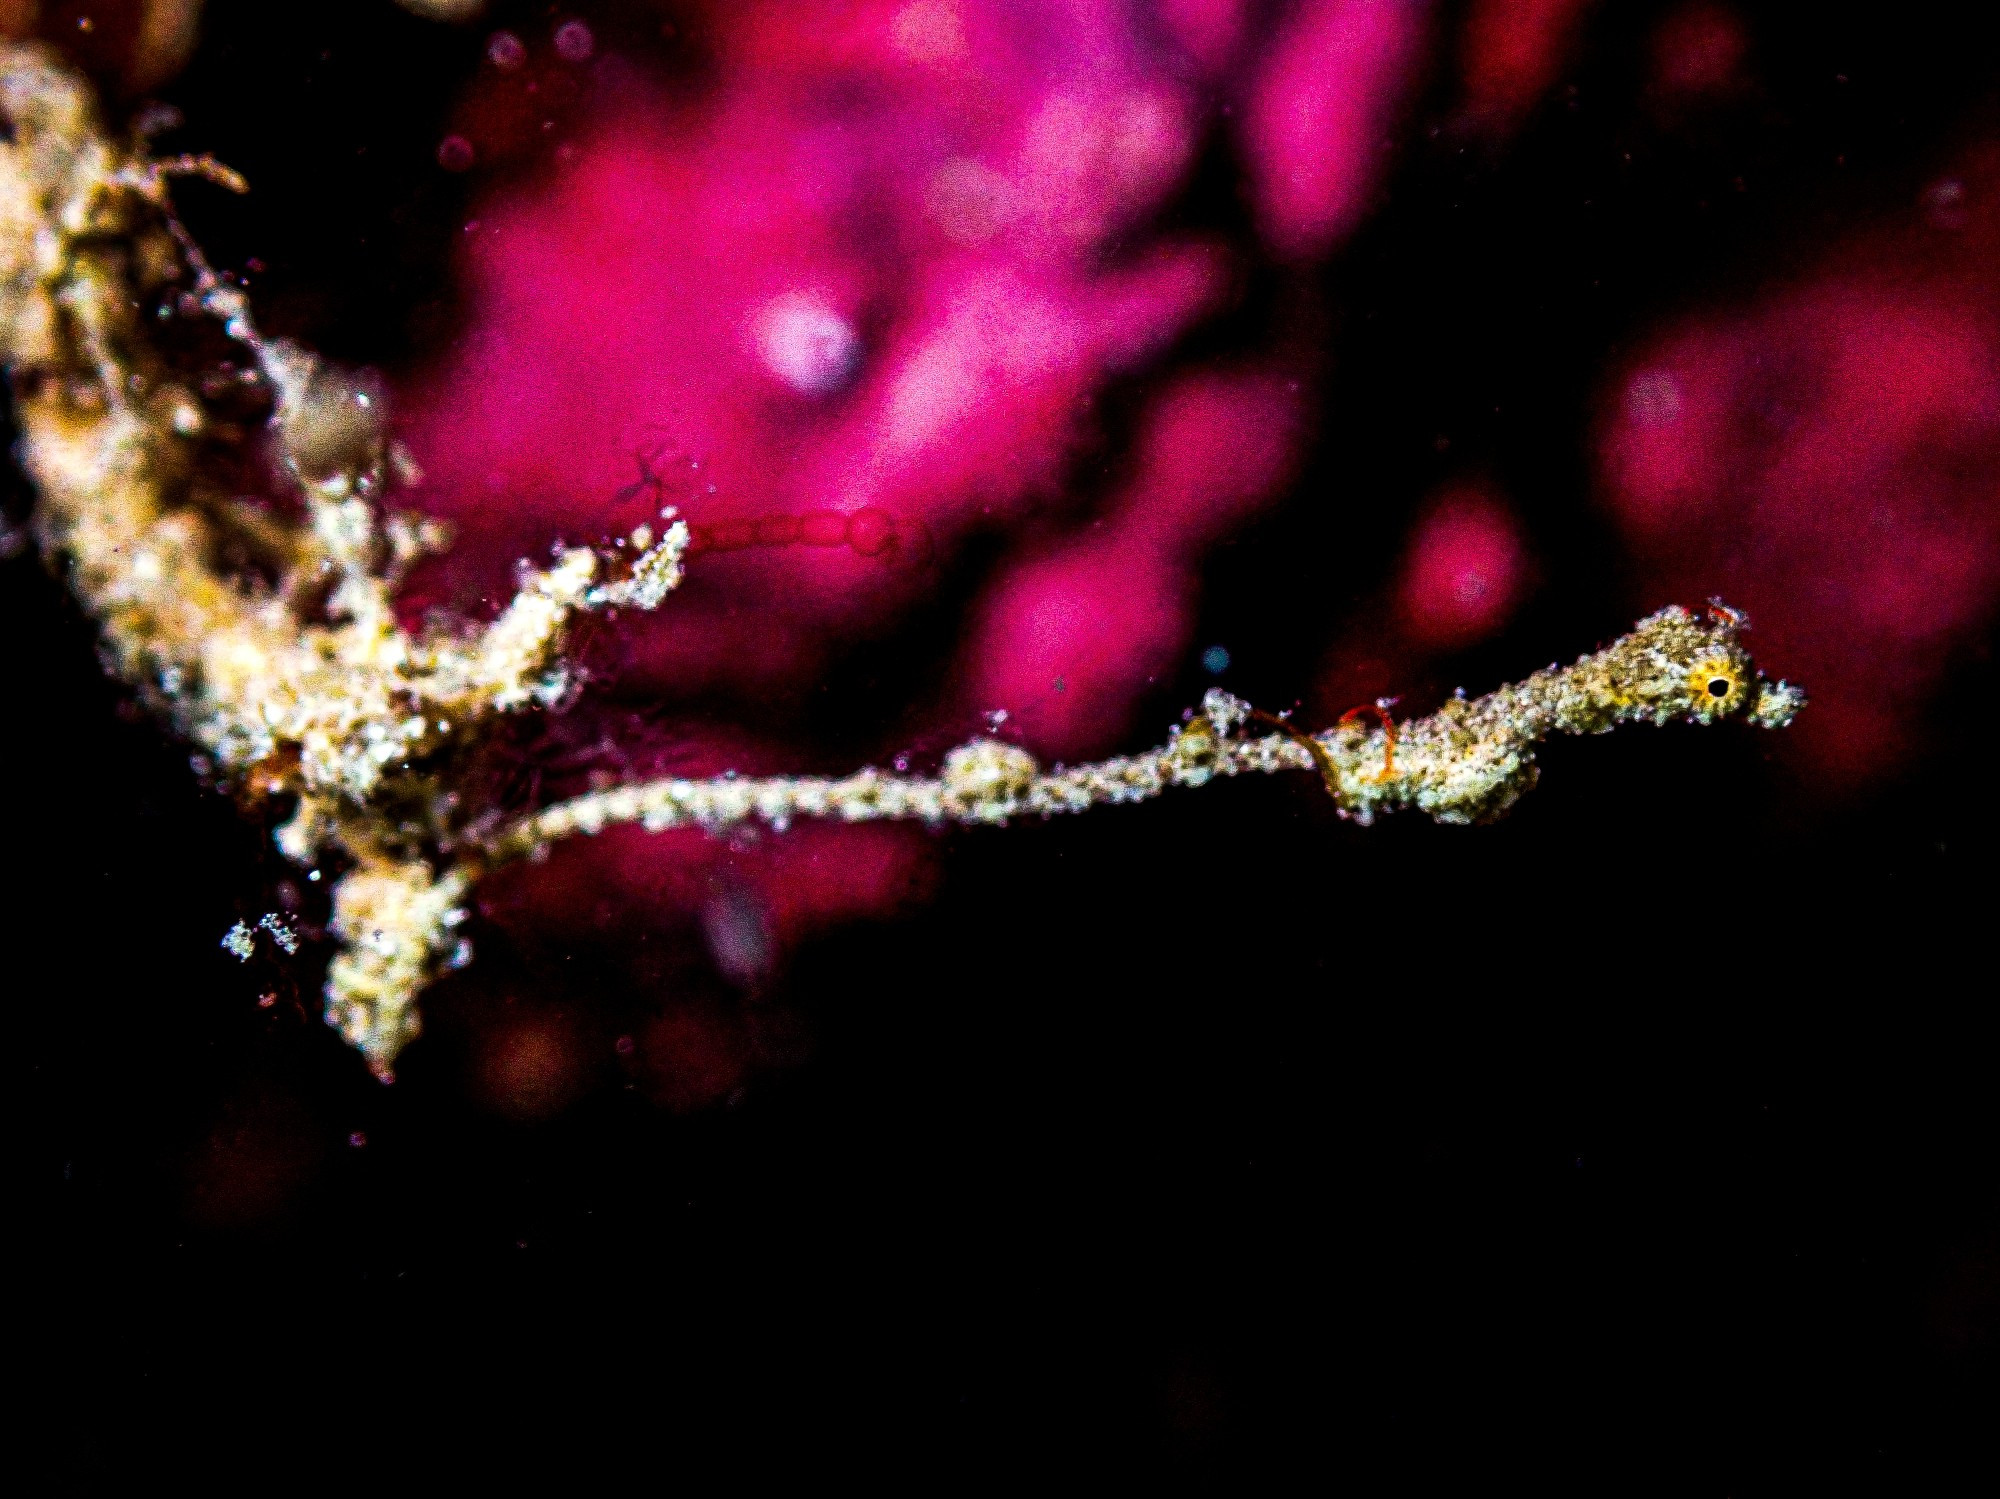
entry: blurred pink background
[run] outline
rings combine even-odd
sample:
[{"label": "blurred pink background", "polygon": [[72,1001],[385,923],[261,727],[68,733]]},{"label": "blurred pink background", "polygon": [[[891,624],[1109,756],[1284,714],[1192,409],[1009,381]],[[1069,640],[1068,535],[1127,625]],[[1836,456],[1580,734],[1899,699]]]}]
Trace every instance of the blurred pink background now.
[{"label": "blurred pink background", "polygon": [[[1049,759],[1101,754],[1158,736],[1133,714],[1149,686],[1190,658],[1205,557],[1286,495],[1312,448],[1315,379],[1339,347],[1276,347],[1220,363],[1183,352],[1192,333],[1230,308],[1252,267],[1324,262],[1375,212],[1421,91],[1446,80],[1465,141],[1497,153],[1561,76],[1592,11],[1586,0],[1482,0],[1450,16],[1416,1],[853,0],[840,4],[760,0],[707,11],[708,75],[671,97],[626,69],[579,93],[597,44],[586,26],[496,35],[439,151],[440,169],[477,171],[542,150],[556,166],[482,194],[462,236],[471,330],[443,363],[409,378],[401,402],[430,503],[466,533],[433,597],[495,598],[520,555],[624,532],[668,500],[710,538],[786,540],[813,524],[825,545],[714,545],[660,616],[624,627],[616,674],[630,693],[704,705],[673,748],[678,770],[821,770],[812,748],[730,728],[733,707],[807,695],[838,653],[895,630],[975,541],[991,556],[942,693],[884,729],[879,759],[922,771],[954,740],[994,730]],[[1721,595],[1751,613],[1760,660],[1810,687],[1813,708],[1775,747],[1814,794],[1836,796],[1893,766],[1943,667],[1986,627],[2000,576],[2000,315],[1991,267],[2000,261],[1999,156],[1974,151],[1901,218],[1776,251],[1768,287],[1722,305],[1680,307],[1598,375],[1594,494],[1628,551],[1632,613]],[[921,897],[934,843],[919,831],[812,829],[760,844],[616,833],[495,885],[488,913],[523,923],[628,923],[693,912],[722,973],[752,984],[802,932]],[[1328,642],[1326,684],[1299,683],[1306,702],[1338,704],[1357,660],[1378,662],[1383,692],[1503,630],[1544,579],[1512,499],[1490,475],[1468,469],[1411,515],[1402,553],[1381,557],[1383,610]],[[1646,108],[1669,131],[1755,86],[1760,59],[1730,6],[1696,0],[1663,12],[1646,58]],[[1166,228],[1203,152],[1220,150],[1238,175],[1252,230],[1233,237]],[[1103,485],[1076,494],[1074,466],[1105,443],[1097,401],[1111,383],[1136,381],[1144,404]],[[731,1085],[730,1040],[696,1043],[684,1017],[663,1092],[695,1102]],[[557,106],[582,110],[550,149],[534,125]]]}]

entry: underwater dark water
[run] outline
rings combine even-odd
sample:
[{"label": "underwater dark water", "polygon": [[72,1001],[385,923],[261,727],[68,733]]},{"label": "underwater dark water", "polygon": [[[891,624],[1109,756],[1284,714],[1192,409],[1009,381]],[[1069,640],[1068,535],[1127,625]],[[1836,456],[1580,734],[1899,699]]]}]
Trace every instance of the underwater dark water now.
[{"label": "underwater dark water", "polygon": [[[1306,779],[1230,786],[1059,823],[943,836],[928,897],[806,939],[754,984],[732,983],[691,928],[664,931],[648,975],[692,999],[651,1016],[624,957],[482,923],[478,965],[431,996],[431,1030],[385,1089],[320,1024],[311,968],[231,962],[216,940],[290,873],[96,667],[89,627],[31,552],[0,563],[0,639],[11,702],[0,750],[14,805],[5,916],[15,1109],[16,1338],[37,1414],[19,1461],[79,1488],[124,1470],[259,1475],[290,1486],[333,1471],[622,1475],[650,1486],[804,1464],[952,1491],[998,1477],[1431,1493],[1508,1480],[1557,1491],[1988,1493],[2000,1475],[2000,1098],[1994,1080],[1991,628],[1957,638],[1891,759],[1832,788],[1749,729],[1637,731],[1547,750],[1541,787],[1492,828],[1344,824]],[[1306,697],[1334,639],[1371,608],[1418,504],[1468,452],[1506,480],[1537,553],[1540,588],[1499,633],[1428,666],[1476,689],[1593,645],[1631,620],[1638,571],[1591,491],[1599,382],[1665,316],[1757,291],[1799,251],[1918,202],[1956,152],[2000,129],[1997,28],[1940,3],[1868,8],[1739,4],[1759,61],[1757,96],[1686,131],[1643,126],[1629,82],[1668,5],[1594,12],[1577,59],[1503,152],[1407,129],[1374,215],[1323,267],[1256,270],[1236,310],[1189,335],[1224,351],[1267,338],[1274,307],[1325,310],[1316,439],[1291,496],[1210,558],[1198,633],[1229,648],[1227,685],[1261,703]],[[347,358],[400,369],[453,335],[449,245],[470,188],[429,153],[479,47],[380,4],[273,14],[217,3],[193,67],[164,91],[187,117],[172,146],[213,150],[270,190],[187,210],[221,263],[268,262],[268,323]],[[922,632],[836,666],[827,734],[861,744],[893,683],[931,671]],[[1175,211],[1195,225],[1241,220],[1227,161],[1208,161]],[[661,1079],[627,1060],[663,1024],[717,1069]],[[1157,728],[1213,678],[1193,659],[1141,717]],[[561,1037],[566,1071],[512,1063],[493,1037]],[[698,79],[695,21],[645,66]],[[947,572],[933,619],[948,629],[975,580]],[[1414,117],[1445,115],[1452,81],[1439,74]],[[1329,492],[1379,497],[1331,514]]]}]

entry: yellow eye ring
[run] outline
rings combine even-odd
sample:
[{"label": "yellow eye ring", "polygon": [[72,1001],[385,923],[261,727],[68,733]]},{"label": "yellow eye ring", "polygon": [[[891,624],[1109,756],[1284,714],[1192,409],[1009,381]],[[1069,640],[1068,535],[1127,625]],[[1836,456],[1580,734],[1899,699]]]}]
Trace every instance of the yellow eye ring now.
[{"label": "yellow eye ring", "polygon": [[1687,681],[1692,710],[1704,718],[1724,716],[1740,708],[1748,694],[1748,682],[1742,670],[1727,657],[1718,655],[1696,662],[1689,670]]}]

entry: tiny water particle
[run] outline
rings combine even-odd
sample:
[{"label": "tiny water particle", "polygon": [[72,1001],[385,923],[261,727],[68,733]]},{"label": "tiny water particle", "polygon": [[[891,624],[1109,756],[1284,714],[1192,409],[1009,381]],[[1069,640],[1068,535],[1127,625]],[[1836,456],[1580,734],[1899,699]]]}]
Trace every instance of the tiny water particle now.
[{"label": "tiny water particle", "polygon": [[525,45],[519,37],[511,32],[502,30],[493,34],[488,43],[487,56],[494,66],[504,71],[512,71],[519,68],[525,62],[527,54]]},{"label": "tiny water particle", "polygon": [[847,385],[860,363],[860,342],[857,332],[835,307],[813,292],[795,291],[778,296],[764,306],[754,319],[754,338],[761,361],[773,376],[804,395],[826,395]]},{"label": "tiny water particle", "polygon": [[445,138],[438,147],[437,158],[439,165],[447,171],[463,172],[471,168],[475,160],[475,151],[471,142],[461,135],[453,134]]},{"label": "tiny water particle", "polygon": [[1643,428],[1658,429],[1674,426],[1682,416],[1683,403],[1680,383],[1672,373],[1663,369],[1648,369],[1638,373],[1629,382],[1627,390],[1627,410],[1634,422]]},{"label": "tiny water particle", "polygon": [[594,37],[589,27],[581,20],[571,20],[558,27],[554,35],[555,50],[564,61],[575,63],[586,61],[594,52]]},{"label": "tiny water particle", "polygon": [[350,1147],[358,1149],[367,1146],[367,1137],[364,1131],[355,1131],[350,1133],[348,1140]]},{"label": "tiny water particle", "polygon": [[1218,644],[1210,647],[1203,652],[1201,660],[1203,666],[1211,675],[1219,675],[1228,670],[1232,659],[1229,650]]}]

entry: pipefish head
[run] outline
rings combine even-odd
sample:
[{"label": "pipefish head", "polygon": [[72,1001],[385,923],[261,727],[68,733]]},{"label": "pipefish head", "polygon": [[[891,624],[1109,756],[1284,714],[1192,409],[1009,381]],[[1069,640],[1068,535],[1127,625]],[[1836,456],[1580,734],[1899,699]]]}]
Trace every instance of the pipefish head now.
[{"label": "pipefish head", "polygon": [[1805,701],[1803,692],[1787,683],[1770,681],[1759,672],[1740,638],[1749,621],[1741,612],[1715,601],[1700,614],[1676,607],[1661,611],[1643,623],[1633,639],[1644,638],[1647,669],[1640,671],[1639,695],[1658,717],[1681,717],[1705,724],[1738,717],[1763,727],[1780,727],[1789,722]]}]

